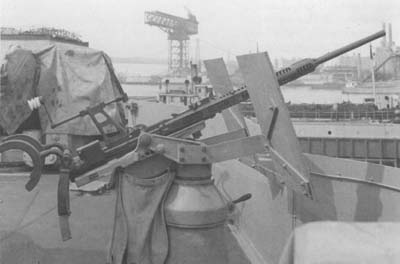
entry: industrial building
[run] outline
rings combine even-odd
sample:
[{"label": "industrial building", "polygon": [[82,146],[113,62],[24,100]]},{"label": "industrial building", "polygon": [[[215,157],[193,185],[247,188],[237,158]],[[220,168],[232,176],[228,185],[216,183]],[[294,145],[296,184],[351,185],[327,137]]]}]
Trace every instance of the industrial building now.
[{"label": "industrial building", "polygon": [[6,27],[1,27],[1,46],[0,53],[2,58],[12,46],[18,46],[26,49],[35,50],[40,49],[49,45],[57,43],[58,45],[65,46],[76,46],[89,47],[89,42],[83,41],[80,38],[80,36],[72,32],[62,29],[49,28],[45,27],[38,28],[27,30],[23,30],[14,28]]}]

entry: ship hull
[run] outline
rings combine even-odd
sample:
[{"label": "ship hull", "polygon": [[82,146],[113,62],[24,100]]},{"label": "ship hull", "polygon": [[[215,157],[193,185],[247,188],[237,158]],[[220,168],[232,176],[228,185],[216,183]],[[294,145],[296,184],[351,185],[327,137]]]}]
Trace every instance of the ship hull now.
[{"label": "ship hull", "polygon": [[[236,239],[233,243],[238,243],[249,260],[253,263],[277,263],[288,239],[295,228],[309,222],[318,221],[360,221],[375,222],[400,220],[400,177],[400,169],[376,164],[309,154],[305,154],[304,157],[311,171],[310,181],[313,189],[313,200],[292,191],[280,182],[271,163],[266,158],[262,163],[270,172],[263,174],[250,167],[246,159],[227,161],[213,165],[213,176],[216,186],[229,201],[235,199],[246,193],[252,193],[251,199],[238,205],[226,224]],[[99,195],[71,192],[71,221],[72,239],[65,242],[61,241],[56,205],[58,175],[43,175],[39,185],[30,193],[23,188],[28,175],[17,175],[1,174],[0,179],[0,207],[1,253],[2,263],[31,263],[32,259],[42,263],[105,263],[114,219],[114,190]],[[204,137],[223,133],[227,129],[223,126],[222,118],[218,115],[215,119],[207,122]]]}]

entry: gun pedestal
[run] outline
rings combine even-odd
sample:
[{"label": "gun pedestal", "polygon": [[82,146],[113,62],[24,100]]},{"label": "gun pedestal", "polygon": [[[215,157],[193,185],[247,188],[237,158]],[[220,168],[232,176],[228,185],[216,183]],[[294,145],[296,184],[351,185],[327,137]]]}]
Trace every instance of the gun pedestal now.
[{"label": "gun pedestal", "polygon": [[[165,220],[167,225],[169,244],[168,263],[246,263],[247,256],[238,248],[233,248],[235,252],[235,260],[232,256],[232,242],[236,241],[229,229],[227,224],[231,213],[235,210],[234,204],[249,199],[251,195],[247,194],[242,198],[232,202],[222,195],[215,185],[212,176],[212,163],[232,159],[241,156],[246,156],[252,153],[265,151],[264,145],[259,143],[263,141],[263,136],[248,137],[244,138],[237,132],[237,138],[232,138],[232,134],[228,133],[226,137],[220,136],[205,140],[207,142],[215,142],[211,145],[207,145],[203,142],[187,140],[142,133],[139,139],[137,153],[145,153],[150,150],[169,159],[173,162],[175,177],[166,197],[164,205]],[[262,147],[242,147],[258,145]]]},{"label": "gun pedestal", "polygon": [[167,263],[211,263],[231,263],[227,249],[226,243],[226,239],[233,239],[227,227],[228,212],[229,202],[221,194],[214,184],[214,182],[211,178],[211,164],[197,165],[185,164],[178,164],[176,172],[176,176],[167,197],[164,207],[170,246],[169,257]]}]

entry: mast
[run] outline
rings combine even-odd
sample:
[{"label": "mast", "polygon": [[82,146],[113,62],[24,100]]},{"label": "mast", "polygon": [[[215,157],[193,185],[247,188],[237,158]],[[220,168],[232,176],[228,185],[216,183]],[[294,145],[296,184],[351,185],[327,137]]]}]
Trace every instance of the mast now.
[{"label": "mast", "polygon": [[374,58],[372,50],[372,44],[370,44],[370,52],[371,66],[371,70],[372,86],[372,91],[374,102],[375,106],[377,102],[376,99],[376,90],[375,79],[374,62]]}]

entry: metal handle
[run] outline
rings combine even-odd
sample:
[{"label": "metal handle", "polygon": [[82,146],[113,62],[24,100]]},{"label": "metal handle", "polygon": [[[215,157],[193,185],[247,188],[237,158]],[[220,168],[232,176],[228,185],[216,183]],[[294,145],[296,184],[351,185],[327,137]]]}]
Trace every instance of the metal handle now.
[{"label": "metal handle", "polygon": [[[52,129],[53,129],[61,125],[80,117],[84,116],[88,114],[88,109],[93,108],[89,107],[85,110],[80,111],[79,113],[57,123],[54,123],[46,106],[41,96],[30,99],[30,100],[27,101],[29,107],[32,111],[39,108],[41,106],[43,106],[45,110],[49,120]],[[103,108],[108,105],[121,101],[127,102],[127,96],[125,92],[122,96],[118,97],[107,102],[98,104],[99,105],[102,105]],[[97,105],[95,106],[94,107],[97,107]]]},{"label": "metal handle", "polygon": [[252,194],[251,193],[247,193],[238,198],[232,201],[233,204],[237,204],[248,200],[251,198],[252,198]]}]

